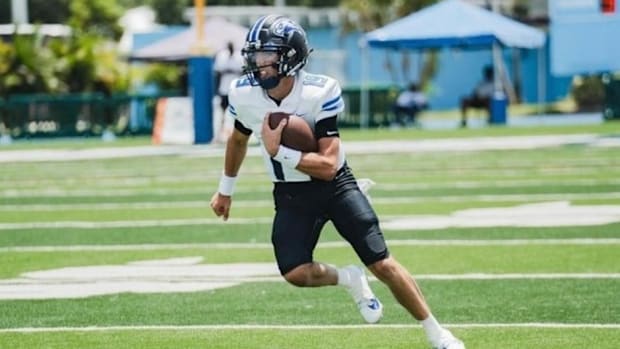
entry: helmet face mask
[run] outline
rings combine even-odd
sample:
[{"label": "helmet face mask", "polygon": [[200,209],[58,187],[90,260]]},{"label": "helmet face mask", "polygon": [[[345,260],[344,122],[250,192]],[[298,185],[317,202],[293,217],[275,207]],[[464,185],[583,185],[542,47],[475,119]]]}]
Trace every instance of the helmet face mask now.
[{"label": "helmet face mask", "polygon": [[[258,19],[246,36],[246,42],[242,51],[245,63],[243,70],[253,84],[258,85],[266,89],[275,88],[282,77],[295,75],[306,63],[311,50],[308,46],[305,32],[299,25],[286,17],[274,15],[268,15]],[[261,79],[260,70],[269,66],[275,68],[277,75]],[[273,62],[268,62],[267,57],[272,57]]]},{"label": "helmet face mask", "polygon": [[253,75],[259,73],[261,69],[264,69],[268,67],[271,67],[277,70],[280,65],[281,55],[278,51],[256,50],[257,51],[244,52],[244,58],[245,62],[244,71],[246,73],[252,73]]}]

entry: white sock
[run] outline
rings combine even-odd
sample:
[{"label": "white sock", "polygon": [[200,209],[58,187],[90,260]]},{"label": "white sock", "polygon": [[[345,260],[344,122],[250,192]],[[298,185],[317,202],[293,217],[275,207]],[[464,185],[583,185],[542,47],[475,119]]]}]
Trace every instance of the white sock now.
[{"label": "white sock", "polygon": [[349,286],[351,282],[351,277],[348,271],[344,268],[337,268],[338,277],[338,281],[337,284],[341,286]]},{"label": "white sock", "polygon": [[430,342],[434,344],[438,342],[440,338],[443,329],[433,315],[429,313],[429,315],[426,319],[421,321],[421,323],[426,333],[427,337]]}]

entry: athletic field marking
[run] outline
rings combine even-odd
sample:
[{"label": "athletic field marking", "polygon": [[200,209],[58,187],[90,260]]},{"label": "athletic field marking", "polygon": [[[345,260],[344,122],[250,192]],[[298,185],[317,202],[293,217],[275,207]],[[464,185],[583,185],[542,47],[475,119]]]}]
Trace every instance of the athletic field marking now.
[{"label": "athletic field marking", "polygon": [[0,223],[0,230],[42,229],[69,228],[87,229],[110,228],[152,227],[195,225],[232,224],[264,224],[273,222],[273,217],[261,217],[257,218],[231,218],[225,222],[220,218],[175,219],[159,220],[112,221],[69,221],[47,222],[17,223]]},{"label": "athletic field marking", "polygon": [[[0,197],[5,198],[57,197],[86,197],[95,196],[103,198],[108,198],[127,197],[144,195],[157,196],[162,196],[196,194],[200,194],[211,195],[215,189],[205,185],[204,187],[193,189],[162,189],[155,188],[151,189],[147,188],[141,189],[119,189],[83,190],[51,189],[8,189],[0,190]],[[472,195],[459,195],[445,196],[451,200],[465,200],[470,201],[475,200],[502,201],[508,201],[514,198],[516,200],[563,200],[569,198],[581,199],[598,198],[610,198],[614,199],[620,197],[620,192],[609,192],[607,193],[559,193],[519,194],[494,194]],[[246,193],[263,193],[267,194],[272,190],[268,183],[265,185],[261,184],[251,187],[241,188],[235,192]],[[422,193],[416,193],[416,196],[412,202],[416,202],[441,199],[441,197],[429,196]],[[379,184],[376,191],[395,192],[401,192],[404,190],[413,190],[416,188],[407,188],[406,184],[403,188],[390,187],[382,188]],[[381,198],[388,203],[391,198]]]},{"label": "athletic field marking", "polygon": [[[197,208],[210,208],[210,202],[198,200],[196,201],[146,202],[116,203],[90,203],[68,204],[27,204],[5,205],[0,205],[0,211],[24,211],[28,212],[35,211],[48,211],[85,210],[102,210],[151,209]],[[234,207],[273,207],[273,202],[269,200],[240,200],[234,202]],[[620,197],[620,192],[617,196]]]},{"label": "athletic field marking", "polygon": [[[216,188],[214,185],[213,188],[204,186],[204,187],[180,189],[151,188],[147,187],[139,189],[108,189],[104,188],[97,190],[90,190],[82,189],[74,190],[58,188],[36,189],[5,189],[0,192],[0,197],[9,198],[42,197],[82,197],[86,196],[109,197],[113,198],[118,197],[122,197],[144,195],[157,195],[161,196],[191,194],[200,194],[211,195]],[[268,184],[261,186],[255,186],[250,190],[246,192],[268,192],[272,190]]]},{"label": "athletic field marking", "polygon": [[[97,326],[75,327],[38,327],[8,328],[0,329],[0,333],[29,333],[52,332],[102,332],[125,331],[194,331],[198,330],[211,331],[260,330],[337,330],[360,329],[404,329],[421,328],[419,324],[361,324],[357,325],[149,325],[127,326]],[[572,324],[562,323],[471,323],[467,324],[459,323],[443,325],[448,328],[472,329],[481,328],[531,328],[554,329],[620,329],[620,324],[614,323],[599,324],[579,323]]]},{"label": "athletic field marking", "polygon": [[610,192],[606,193],[565,193],[557,194],[553,193],[547,194],[499,194],[467,195],[443,196],[437,197],[429,196],[401,197],[385,198],[381,197],[372,199],[373,203],[385,205],[390,204],[397,205],[411,203],[434,202],[449,202],[453,203],[464,202],[508,202],[513,201],[517,202],[546,201],[574,200],[583,199],[615,199],[620,198],[620,192]]},{"label": "athletic field marking", "polygon": [[[271,243],[183,243],[181,244],[138,244],[116,245],[68,245],[62,246],[26,246],[0,247],[0,253],[13,252],[65,252],[82,251],[86,252],[105,251],[138,251],[161,250],[184,250],[207,249],[272,249]],[[466,240],[462,239],[442,240],[426,240],[420,239],[394,240],[388,239],[388,245],[393,246],[518,246],[551,245],[615,245],[620,244],[620,238],[574,238],[572,239],[513,239],[491,240]],[[349,247],[349,243],[342,241],[334,241],[332,242],[319,242],[319,248],[338,248]]]},{"label": "athletic field marking", "polygon": [[[90,190],[63,189],[59,188],[50,191],[49,187],[56,184],[82,186],[86,181],[68,180],[6,180],[0,183],[0,193],[4,192],[13,195],[34,195],[38,192],[48,192],[59,193],[63,192],[84,194],[112,190],[117,194],[125,192],[129,193],[134,192],[139,193],[141,189],[117,188],[122,185],[130,187],[163,183],[195,182],[207,186],[218,179],[216,175],[210,176],[206,175],[194,176],[157,176],[145,178],[140,177],[134,178],[128,176],[120,178],[116,177],[109,179],[98,178],[96,183],[89,184]],[[546,179],[522,179],[500,180],[494,179],[456,181],[450,183],[450,188],[464,188],[469,189],[488,188],[538,187],[558,183],[558,179],[550,177]],[[419,190],[448,188],[444,183],[395,183],[384,180],[376,185],[377,189],[386,191]],[[615,185],[620,184],[620,179],[612,178],[599,179],[585,178],[561,179],[562,186],[584,186]],[[263,181],[247,182],[249,175],[244,173],[244,183],[248,185],[238,188],[243,192],[256,191],[255,187],[271,187],[268,183]],[[40,187],[40,190],[33,190]],[[162,190],[156,188],[153,190]]]},{"label": "athletic field marking", "polygon": [[[487,150],[532,149],[544,147],[553,147],[570,144],[581,144],[595,146],[599,145],[610,146],[620,146],[617,142],[611,142],[603,137],[595,134],[579,134],[575,135],[546,135],[524,136],[482,137],[445,139],[415,140],[375,141],[348,141],[347,146],[347,154],[368,154],[387,153],[448,151],[453,153],[456,149],[461,152],[466,152]],[[224,149],[220,147],[206,146],[168,146],[164,147],[152,146],[95,148],[78,150],[56,149],[16,150],[0,152],[0,163],[13,162],[38,162],[88,160],[117,158],[171,155],[197,156],[204,157],[221,157],[224,153]],[[260,147],[253,146],[248,149],[247,156],[261,156]]]},{"label": "athletic field marking", "polygon": [[[444,229],[452,227],[535,227],[580,226],[595,226],[620,222],[620,205],[572,205],[567,201],[559,201],[528,204],[509,207],[490,207],[459,210],[449,214],[397,216],[381,215],[382,220],[381,227],[386,230],[417,230]],[[216,217],[211,218],[179,219],[115,221],[70,221],[42,222],[0,223],[0,230],[72,228],[86,229],[132,227],[152,227],[194,225],[234,224],[267,224],[273,221],[273,217],[239,218],[232,218],[227,223]]]},{"label": "athletic field marking", "polygon": [[397,218],[384,218],[381,225],[384,230],[399,230],[444,229],[452,227],[542,227],[575,226],[589,226],[602,225],[620,222],[620,205],[573,205],[567,201],[559,201],[556,202],[531,203],[517,206],[496,208],[492,207],[466,209],[456,211],[448,215],[420,215]]},{"label": "athletic field marking", "polygon": [[[551,194],[499,194],[477,195],[462,195],[434,197],[430,196],[402,197],[372,197],[373,204],[386,205],[394,205],[411,204],[427,202],[443,202],[448,203],[471,202],[519,202],[546,201],[595,199],[620,199],[620,192],[609,192],[607,193],[573,193]],[[209,208],[209,201],[195,201],[143,202],[119,203],[91,203],[69,204],[28,204],[0,205],[0,211],[50,211],[83,210],[110,210],[133,209],[155,209],[178,208]],[[273,207],[273,200],[239,200],[234,202],[234,207]]]},{"label": "athletic field marking", "polygon": [[[63,267],[45,270],[24,272],[17,278],[0,280],[0,300],[53,299],[71,299],[123,293],[153,293],[196,292],[226,288],[250,282],[284,282],[275,263],[248,263],[202,264],[203,256],[145,260],[139,260],[123,264]],[[520,273],[465,273],[463,274],[420,274],[415,277],[421,280],[480,280],[551,279],[620,279],[620,273],[534,273],[530,274]]]}]

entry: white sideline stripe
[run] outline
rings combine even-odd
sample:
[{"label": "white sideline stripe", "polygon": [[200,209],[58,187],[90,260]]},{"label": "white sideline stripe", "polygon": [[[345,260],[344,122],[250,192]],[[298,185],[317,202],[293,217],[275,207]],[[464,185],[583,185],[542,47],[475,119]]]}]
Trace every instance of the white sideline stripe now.
[{"label": "white sideline stripe", "polygon": [[[503,202],[507,201],[524,202],[539,200],[553,200],[601,199],[615,199],[620,198],[620,192],[610,192],[606,193],[587,193],[511,194],[467,195],[445,196],[438,197],[428,196],[404,197],[372,197],[373,204],[388,205],[397,205],[427,202],[446,202],[453,203],[477,201],[482,202]],[[0,211],[52,211],[85,210],[153,209],[176,208],[209,208],[209,201],[175,201],[171,202],[145,202],[123,203],[95,203],[73,204],[26,204],[0,205]],[[234,207],[272,207],[274,203],[270,200],[239,200],[234,203]],[[53,196],[67,197],[71,195],[59,195],[55,192]],[[92,193],[88,195],[100,196],[100,193]],[[38,197],[45,196],[39,192]]]},{"label": "white sideline stripe", "polygon": [[[463,152],[472,151],[522,149],[535,149],[545,147],[554,147],[569,144],[583,144],[591,146],[619,146],[618,142],[612,142],[597,134],[586,134],[572,134],[492,137],[458,138],[419,140],[348,141],[347,146],[347,154],[363,154],[392,153],[442,151],[454,152],[456,150]],[[224,148],[211,146],[174,146],[170,145],[165,147],[157,146],[114,147],[104,148],[91,148],[78,150],[68,149],[50,149],[14,150],[0,152],[0,163],[21,162],[37,162],[87,160],[136,157],[174,155],[209,157],[221,157],[224,153]],[[261,155],[259,147],[253,146],[249,148],[246,156],[252,157]]]},{"label": "white sideline stripe", "polygon": [[[609,192],[607,193],[569,193],[529,194],[500,194],[468,195],[444,196],[437,197],[429,196],[403,197],[373,197],[371,201],[375,204],[389,205],[388,204],[396,205],[412,203],[433,202],[435,201],[440,202],[457,203],[462,202],[498,202],[511,201],[526,202],[540,200],[548,201],[567,200],[590,199],[615,199],[620,198],[620,192]],[[371,197],[373,196],[371,191]]]},{"label": "white sideline stripe", "polygon": [[[528,280],[537,279],[620,279],[620,273],[536,273],[532,274],[516,273],[501,274],[483,273],[469,273],[467,274],[427,274],[413,275],[418,280],[515,280],[524,279]],[[376,280],[376,278],[372,277],[368,280]]]},{"label": "white sideline stripe", "polygon": [[[524,273],[509,273],[503,274],[481,273],[468,273],[466,274],[421,274],[411,275],[417,280],[454,281],[503,280],[585,280],[604,279],[613,280],[620,279],[620,273],[536,273],[532,274]],[[233,279],[236,282],[285,282],[281,276],[263,276],[259,277],[241,277]],[[11,286],[27,284],[36,285],[36,281],[28,280],[25,281],[21,280],[16,281],[10,280],[0,280],[0,286],[8,285]],[[221,281],[222,278],[205,276],[206,277],[192,277],[193,281],[198,282],[210,282]],[[68,280],[53,281],[45,280],[44,285],[57,285],[66,286]],[[379,281],[375,276],[369,276],[368,280],[372,282]],[[183,282],[178,280],[168,281],[178,283]],[[123,282],[123,280],[119,279],[113,282]]]},{"label": "white sideline stripe", "polygon": [[93,221],[69,221],[47,222],[17,223],[0,223],[0,230],[38,229],[69,228],[91,229],[104,228],[139,227],[173,226],[192,225],[219,224],[258,224],[273,223],[273,217],[258,217],[256,218],[232,218],[225,222],[220,218],[190,219],[149,220],[123,221],[103,221],[99,222]]},{"label": "white sideline stripe", "polygon": [[[158,331],[165,330],[186,331],[203,330],[208,331],[231,330],[315,330],[334,329],[338,330],[351,329],[401,329],[420,328],[419,324],[362,324],[358,325],[149,325],[127,326],[97,326],[75,327],[36,327],[10,328],[0,329],[0,333],[28,333],[51,332],[96,332],[119,331]],[[470,324],[446,324],[445,327],[450,328],[472,329],[479,328],[536,328],[559,329],[620,329],[620,324],[615,323],[605,324],[588,324],[544,323],[474,323]]]},{"label": "white sideline stripe", "polygon": [[[148,178],[138,177],[132,177],[132,174],[127,174],[120,178],[104,179],[98,177],[96,183],[89,183],[89,187],[98,191],[108,191],[113,186],[124,186],[131,187],[147,185],[168,183],[199,182],[208,187],[210,181],[219,180],[219,174],[213,175],[208,174],[194,175],[188,174],[180,176],[153,176]],[[480,188],[508,188],[528,186],[533,187],[546,186],[559,183],[557,178],[537,179],[526,178],[528,179],[495,180],[486,178],[480,181],[475,179],[451,182],[449,188],[467,188],[471,189]],[[35,188],[39,192],[44,191],[61,181],[49,180],[25,180],[13,179],[11,180],[3,180],[0,184],[0,193],[8,193],[12,195],[16,193],[26,193],[35,194]],[[448,187],[443,183],[416,182],[395,183],[385,178],[374,187],[379,190],[391,191],[436,189],[443,189]],[[562,179],[561,184],[565,186],[586,186],[615,185],[620,184],[620,178],[591,179],[587,178],[574,178],[570,179]],[[267,185],[265,181],[245,182],[246,177],[244,174],[244,182],[249,186],[236,189],[242,192],[257,192],[256,187],[261,187]],[[82,185],[81,181],[68,179],[60,182],[65,185],[70,184],[77,186]],[[586,163],[590,166],[599,166],[608,168],[608,163],[603,161],[599,164]],[[59,192],[64,189],[58,188],[51,192]],[[123,189],[137,192],[140,189]],[[368,165],[376,168],[376,162]],[[71,188],[63,191],[74,192]],[[252,172],[249,176],[258,174]]]},{"label": "white sideline stripe", "polygon": [[[570,199],[615,199],[620,197],[620,192],[610,192],[606,193],[552,193],[530,194],[495,194],[473,195],[434,196],[424,195],[413,197],[379,197],[373,198],[373,202],[384,204],[390,204],[396,199],[405,199],[397,203],[411,203],[432,201],[449,202],[455,202],[488,201],[492,202],[501,201],[561,200]],[[163,196],[193,194],[200,194],[211,195],[214,190],[210,189],[165,189],[139,190],[123,189],[113,190],[109,189],[97,190],[63,190],[59,189],[47,190],[22,190],[16,189],[0,190],[0,197],[5,198],[60,197],[72,197],[95,196],[102,198],[111,198],[136,196],[145,194]],[[261,186],[247,190],[241,189],[235,192],[268,192],[272,189],[268,186]],[[273,205],[272,200],[253,200],[248,202],[266,204]],[[393,189],[383,189],[378,185],[377,190],[392,192],[406,190],[407,188]],[[6,207],[17,206],[31,206],[29,205],[1,205]],[[129,203],[117,205],[121,206],[134,204]],[[85,206],[95,205],[97,204],[85,204]],[[55,206],[53,203],[47,206]],[[237,206],[239,202],[234,204]]]},{"label": "white sideline stripe", "polygon": [[[220,218],[214,217],[212,218],[165,219],[157,220],[135,220],[113,221],[56,221],[0,223],[0,230],[46,229],[63,228],[89,229],[112,228],[128,228],[151,227],[165,227],[191,225],[210,225],[233,224],[245,225],[266,224],[273,222],[273,217],[232,218],[225,222]],[[389,223],[389,220],[401,220],[407,218],[424,218],[424,216],[415,217],[410,217],[399,215],[382,215],[381,217],[384,221]],[[562,211],[554,215],[557,217],[573,217],[574,213]],[[604,223],[611,223],[618,219],[615,218],[611,221],[604,220]],[[394,228],[384,228],[387,230],[394,230]],[[438,223],[432,222],[434,226]],[[617,207],[611,207],[615,210]],[[596,225],[602,224],[598,222]],[[419,227],[417,229],[424,229]],[[400,227],[395,230],[401,229]],[[447,219],[442,217],[441,219]]]},{"label": "white sideline stripe", "polygon": [[[83,251],[120,251],[143,250],[176,250],[199,249],[272,249],[271,243],[184,243],[182,244],[141,244],[119,245],[80,245],[58,246],[28,246],[0,247],[0,252],[60,252]],[[421,240],[417,239],[405,240],[387,240],[388,245],[393,246],[520,246],[543,245],[601,245],[620,244],[620,238],[603,238],[599,239],[583,238],[576,238],[574,239],[520,239],[498,240]],[[340,241],[322,242],[318,245],[323,248],[340,248],[349,246],[348,242]]]}]

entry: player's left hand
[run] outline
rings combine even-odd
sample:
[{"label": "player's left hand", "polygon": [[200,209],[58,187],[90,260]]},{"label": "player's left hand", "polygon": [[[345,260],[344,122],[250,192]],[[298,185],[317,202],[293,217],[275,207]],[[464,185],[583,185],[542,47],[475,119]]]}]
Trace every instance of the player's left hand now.
[{"label": "player's left hand", "polygon": [[275,156],[278,152],[281,141],[282,132],[287,123],[287,119],[282,119],[278,125],[275,129],[271,129],[269,125],[269,113],[264,118],[262,126],[261,135],[263,144],[266,150],[271,157]]},{"label": "player's left hand", "polygon": [[218,217],[222,217],[224,221],[228,221],[232,201],[231,196],[226,196],[216,191],[212,197],[210,204],[213,211]]}]

